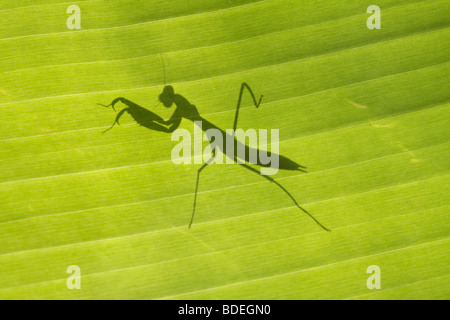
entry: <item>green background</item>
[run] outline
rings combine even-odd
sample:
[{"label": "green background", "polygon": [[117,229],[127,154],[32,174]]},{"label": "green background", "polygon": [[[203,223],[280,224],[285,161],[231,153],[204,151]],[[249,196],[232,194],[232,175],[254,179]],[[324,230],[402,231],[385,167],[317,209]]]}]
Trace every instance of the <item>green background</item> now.
[{"label": "green background", "polygon": [[[1,0],[0,15],[0,299],[390,299],[446,299],[450,298],[449,257],[450,61],[450,4],[447,0],[425,1],[397,0],[358,1],[316,0],[200,0],[158,1],[92,0],[63,3],[51,0]],[[116,113],[96,105],[123,96],[168,119],[173,111],[156,102],[165,82],[160,53],[165,60],[167,82],[194,104],[205,118],[222,128],[231,128],[241,82],[247,82],[264,100],[257,110],[246,95],[238,126],[242,128],[280,129],[280,153],[309,168],[307,174],[280,171],[275,177],[299,202],[333,232],[325,232],[303,213],[274,185],[237,165],[213,165],[203,171],[194,228],[188,230],[198,165],[174,165],[169,157],[174,144],[168,134],[143,129],[126,114],[119,126],[102,135],[112,122]],[[72,3],[81,7],[81,30],[67,30],[67,8]],[[67,290],[67,266],[78,265],[81,269],[81,290]],[[381,290],[369,290],[366,286],[368,265],[381,267]],[[381,7],[381,30],[369,30],[366,25],[368,5]],[[193,131],[192,123],[184,120],[180,127]]]}]

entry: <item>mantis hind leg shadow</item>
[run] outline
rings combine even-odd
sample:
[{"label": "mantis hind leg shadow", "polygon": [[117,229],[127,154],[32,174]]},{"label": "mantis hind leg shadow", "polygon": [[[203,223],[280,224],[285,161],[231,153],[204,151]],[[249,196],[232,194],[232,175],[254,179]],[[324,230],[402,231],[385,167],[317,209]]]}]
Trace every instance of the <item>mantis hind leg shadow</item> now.
[{"label": "mantis hind leg shadow", "polygon": [[296,200],[287,189],[274,179],[268,176],[264,175],[262,175],[255,169],[246,164],[240,164],[240,165],[249,170],[257,174],[263,178],[277,185],[284,193],[288,195],[289,198],[293,201],[297,208],[298,208],[306,214],[317,223],[320,227],[326,231],[330,232],[332,232],[328,229],[323,225],[311,214],[305,209],[299,205],[297,201]]}]

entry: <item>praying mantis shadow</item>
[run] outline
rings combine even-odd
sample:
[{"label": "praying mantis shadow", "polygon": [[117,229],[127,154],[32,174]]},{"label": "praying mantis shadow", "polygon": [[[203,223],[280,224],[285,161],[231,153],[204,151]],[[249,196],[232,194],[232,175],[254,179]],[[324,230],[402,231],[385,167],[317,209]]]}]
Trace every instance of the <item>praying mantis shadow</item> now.
[{"label": "praying mantis shadow", "polygon": [[[184,96],[175,93],[174,88],[170,85],[166,85],[159,97],[159,101],[167,108],[171,107],[175,104],[176,108],[169,120],[165,120],[156,114],[123,97],[119,97],[115,99],[108,105],[98,104],[105,107],[112,107],[115,111],[115,105],[120,102],[124,104],[127,108],[122,109],[117,115],[111,127],[103,132],[106,132],[112,129],[119,121],[121,117],[125,112],[129,113],[138,124],[148,129],[168,133],[174,132],[180,125],[183,118],[191,121],[195,124],[201,123],[201,128],[207,135],[209,129],[215,129],[221,133],[223,140],[230,139],[230,134],[219,128],[201,116],[198,111],[195,105],[191,104]],[[260,106],[263,95],[257,101],[253,92],[247,83],[242,82],[235,114],[233,129],[231,138],[234,142],[232,149],[226,144],[218,146],[224,154],[236,163],[279,187],[292,201],[296,207],[306,214],[317,223],[320,227],[326,231],[331,231],[324,226],[311,214],[307,210],[300,206],[296,200],[286,188],[270,176],[260,174],[260,172],[248,164],[251,164],[266,168],[271,166],[258,158],[251,160],[249,156],[251,152],[258,151],[238,141],[234,136],[237,126],[239,111],[244,91],[246,88],[250,95],[256,108]],[[306,167],[302,166],[282,155],[277,155],[279,158],[278,169],[306,172]],[[214,161],[215,154],[198,169],[192,216],[188,227],[191,228],[193,222],[196,209],[200,175],[203,170]],[[239,148],[245,151],[245,158],[239,157],[238,152],[236,152]],[[255,154],[259,155],[259,151]]]}]

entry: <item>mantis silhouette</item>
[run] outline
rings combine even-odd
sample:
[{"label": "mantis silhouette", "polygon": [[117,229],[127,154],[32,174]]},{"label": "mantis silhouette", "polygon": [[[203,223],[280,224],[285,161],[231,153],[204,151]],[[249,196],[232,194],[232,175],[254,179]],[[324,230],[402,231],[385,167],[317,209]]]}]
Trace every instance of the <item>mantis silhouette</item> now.
[{"label": "mantis silhouette", "polygon": [[[115,106],[119,101],[128,106],[118,113],[111,127],[104,132],[108,131],[113,128],[115,124],[119,124],[120,117],[126,112],[130,114],[138,124],[152,130],[171,133],[177,129],[184,118],[195,123],[200,121],[202,125],[201,129],[206,132],[209,129],[215,129],[221,132],[224,142],[228,134],[201,116],[198,111],[195,105],[193,105],[183,96],[175,93],[172,85],[165,85],[163,92],[159,95],[159,100],[165,107],[169,108],[175,103],[176,108],[170,119],[166,121],[159,116],[152,112],[122,97],[114,99],[111,104],[101,106],[108,107],[112,107],[115,111]],[[259,171],[244,162],[264,167],[270,166],[264,163],[258,157],[255,162],[248,159],[239,159],[236,150],[239,147],[244,148],[247,153],[244,154],[249,155],[252,148],[236,140],[233,132],[234,146],[232,151],[228,149],[228,154],[226,144],[219,147],[224,154],[233,159],[235,163],[257,174],[270,182],[275,184],[292,200],[296,207],[302,211],[315,221],[323,230],[330,231],[317,220],[305,209],[301,207],[287,189],[271,177],[265,175],[261,175]],[[245,88],[250,95],[256,108],[259,108],[263,95],[257,100],[253,92],[248,84],[244,82],[241,85],[233,126],[234,132],[236,131],[240,107]],[[287,158],[279,155],[279,169],[300,171],[305,172],[306,168]],[[192,214],[189,226],[191,229],[195,214],[197,202],[197,197],[201,172],[214,160],[214,155],[199,168],[197,172],[197,179]]]}]

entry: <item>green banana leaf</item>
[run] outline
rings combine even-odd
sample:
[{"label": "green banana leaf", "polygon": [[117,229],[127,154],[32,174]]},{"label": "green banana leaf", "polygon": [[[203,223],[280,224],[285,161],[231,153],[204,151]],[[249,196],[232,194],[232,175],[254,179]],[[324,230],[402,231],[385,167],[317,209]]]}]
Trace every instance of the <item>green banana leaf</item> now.
[{"label": "green banana leaf", "polygon": [[[446,1],[381,0],[375,1],[351,0],[168,0],[91,0],[74,2],[81,10],[81,29],[68,30],[68,3],[54,0],[1,0],[0,15],[0,299],[450,299],[450,129],[450,3]],[[117,125],[105,133],[125,104],[116,103],[116,111],[102,107],[121,96],[169,120],[175,107],[166,108],[157,100],[166,83],[195,105],[201,116],[222,129],[232,129],[241,83],[247,82],[257,97],[264,96],[258,109],[244,91],[238,127],[244,129],[279,129],[279,153],[307,168],[306,172],[281,170],[273,177],[308,213],[332,232],[325,231],[275,184],[238,164],[212,164],[201,171],[194,223],[189,229],[199,164],[174,164],[170,155],[177,143],[169,133],[146,129],[125,112]],[[374,3],[381,8],[381,29],[369,29],[367,8]],[[380,289],[370,289],[368,267],[375,265],[380,268]],[[70,288],[70,266],[79,266],[81,289]],[[183,119],[179,128],[194,132],[193,122]]]}]

